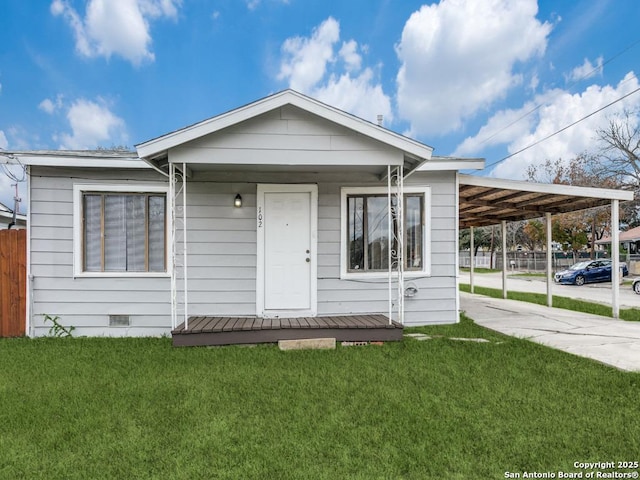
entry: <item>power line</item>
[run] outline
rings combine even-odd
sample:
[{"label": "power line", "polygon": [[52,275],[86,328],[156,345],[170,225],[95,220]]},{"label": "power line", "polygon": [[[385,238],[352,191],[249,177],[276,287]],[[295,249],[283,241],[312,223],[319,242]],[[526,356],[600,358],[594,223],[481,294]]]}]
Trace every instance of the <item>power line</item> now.
[{"label": "power line", "polygon": [[501,159],[485,166],[483,170],[502,162],[531,148],[559,134],[581,122],[630,96],[640,91],[640,87],[631,92],[600,108],[592,112],[576,121],[533,143]]},{"label": "power line", "polygon": [[[579,78],[569,85],[566,91],[570,91],[580,82],[590,77],[595,72],[602,69],[606,65],[640,43],[640,39],[638,39],[613,56]],[[519,117],[497,131],[480,142],[479,145],[483,145],[487,142],[512,126],[540,109],[544,105],[541,103],[535,106],[530,110],[526,112]]]}]

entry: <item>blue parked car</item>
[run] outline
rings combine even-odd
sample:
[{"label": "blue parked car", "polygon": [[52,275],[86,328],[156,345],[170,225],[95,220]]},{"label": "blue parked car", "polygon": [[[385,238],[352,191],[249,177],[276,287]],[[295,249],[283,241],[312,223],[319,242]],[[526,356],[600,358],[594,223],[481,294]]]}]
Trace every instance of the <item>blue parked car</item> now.
[{"label": "blue parked car", "polygon": [[[611,260],[590,260],[577,263],[565,270],[557,272],[554,276],[555,283],[582,285],[586,283],[611,281],[611,276],[612,264]],[[628,276],[628,269],[626,264],[621,261],[620,265],[623,271],[623,276]]]}]

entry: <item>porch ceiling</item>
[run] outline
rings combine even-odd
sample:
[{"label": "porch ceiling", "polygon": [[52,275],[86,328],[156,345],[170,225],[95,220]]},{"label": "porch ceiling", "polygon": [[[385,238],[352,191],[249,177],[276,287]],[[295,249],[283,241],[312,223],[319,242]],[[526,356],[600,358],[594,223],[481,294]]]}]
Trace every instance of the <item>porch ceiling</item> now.
[{"label": "porch ceiling", "polygon": [[596,188],[536,183],[480,177],[460,174],[459,179],[459,228],[487,226],[498,224],[503,220],[510,221],[524,220],[542,217],[547,213],[556,214],[573,212],[610,204],[612,200],[628,201],[633,200],[633,192]]}]

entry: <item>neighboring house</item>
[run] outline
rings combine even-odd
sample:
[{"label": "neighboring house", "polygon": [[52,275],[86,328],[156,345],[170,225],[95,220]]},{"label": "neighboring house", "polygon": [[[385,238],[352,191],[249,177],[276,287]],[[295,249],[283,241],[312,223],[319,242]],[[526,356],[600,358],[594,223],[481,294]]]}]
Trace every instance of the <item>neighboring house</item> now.
[{"label": "neighboring house", "polygon": [[[630,229],[626,231],[620,232],[619,237],[619,241],[623,246],[626,251],[631,254],[640,254],[640,227],[636,227]],[[596,244],[603,246],[611,244],[611,237],[604,237],[601,239],[596,241]]]},{"label": "neighboring house", "polygon": [[[33,335],[45,335],[49,329],[42,315],[59,316],[61,324],[74,326],[77,335],[135,336],[167,334],[187,316],[282,318],[377,314],[389,315],[408,326],[458,322],[457,254],[458,230],[458,169],[482,169],[484,160],[433,157],[431,147],[289,90],[138,145],[137,152],[74,151],[16,152],[29,170],[29,296],[28,331]],[[405,259],[397,266],[395,253]]]},{"label": "neighboring house", "polygon": [[26,216],[21,214],[16,214],[14,219],[14,213],[15,212],[0,202],[0,229],[15,228],[26,228]]},{"label": "neighboring house", "polygon": [[[636,227],[619,233],[619,242],[625,250],[627,254],[627,260],[629,271],[632,275],[640,275],[640,260],[638,257],[640,254],[640,227]],[[604,237],[595,243],[602,248],[610,248],[611,242],[611,237]]]}]

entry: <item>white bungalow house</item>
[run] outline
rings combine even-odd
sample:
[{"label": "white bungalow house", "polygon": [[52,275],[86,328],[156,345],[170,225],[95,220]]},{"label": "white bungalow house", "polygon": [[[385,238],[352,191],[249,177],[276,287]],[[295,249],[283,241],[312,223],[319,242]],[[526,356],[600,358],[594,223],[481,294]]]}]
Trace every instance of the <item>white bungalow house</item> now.
[{"label": "white bungalow house", "polygon": [[[294,337],[293,330],[302,329],[308,337],[328,335],[355,340],[389,339],[374,329],[380,327],[397,340],[400,326],[458,322],[457,255],[458,223],[457,219],[458,169],[483,168],[483,160],[434,157],[430,147],[288,89],[242,107],[137,145],[137,152],[71,151],[14,152],[28,168],[28,333],[35,336],[48,333],[43,315],[56,316],[63,325],[73,325],[77,335],[132,336],[170,334],[214,333],[262,330],[265,341]],[[194,340],[198,335],[182,335],[195,343],[235,343],[238,338]]]}]

